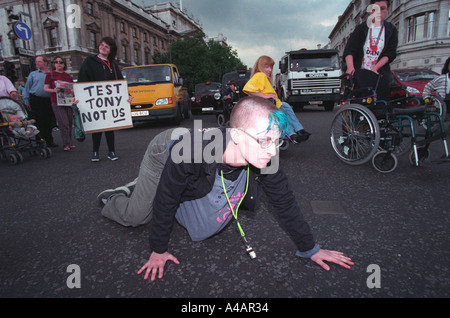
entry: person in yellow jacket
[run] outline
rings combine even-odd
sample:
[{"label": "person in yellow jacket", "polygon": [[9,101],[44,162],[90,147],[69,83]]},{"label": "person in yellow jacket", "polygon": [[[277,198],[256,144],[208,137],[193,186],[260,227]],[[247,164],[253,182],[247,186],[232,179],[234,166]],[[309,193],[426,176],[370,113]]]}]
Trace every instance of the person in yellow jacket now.
[{"label": "person in yellow jacket", "polygon": [[286,115],[289,121],[288,134],[291,139],[299,142],[307,140],[311,134],[305,130],[295,114],[291,106],[287,103],[280,100],[271,84],[274,61],[270,56],[260,56],[255,63],[253,67],[250,80],[246,84],[243,89],[244,92],[249,95],[256,96],[271,100],[276,106],[276,107]]}]

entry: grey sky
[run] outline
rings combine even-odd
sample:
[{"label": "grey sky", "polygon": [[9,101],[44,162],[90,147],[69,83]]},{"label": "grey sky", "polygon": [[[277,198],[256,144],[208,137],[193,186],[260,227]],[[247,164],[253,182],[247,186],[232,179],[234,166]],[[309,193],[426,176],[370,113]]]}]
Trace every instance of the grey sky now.
[{"label": "grey sky", "polygon": [[[351,0],[278,0],[274,1],[256,0],[182,0],[182,6],[194,19],[199,20],[207,37],[215,37],[221,32],[227,39],[227,43],[237,51],[239,57],[248,67],[252,67],[257,58],[261,55],[269,55],[274,59],[277,65],[284,52],[301,48],[316,49],[318,44],[324,45],[328,43],[328,36],[338,20],[338,16],[342,14]],[[151,4],[167,1],[157,0],[133,0],[138,4]],[[181,0],[170,0],[175,4]]]}]

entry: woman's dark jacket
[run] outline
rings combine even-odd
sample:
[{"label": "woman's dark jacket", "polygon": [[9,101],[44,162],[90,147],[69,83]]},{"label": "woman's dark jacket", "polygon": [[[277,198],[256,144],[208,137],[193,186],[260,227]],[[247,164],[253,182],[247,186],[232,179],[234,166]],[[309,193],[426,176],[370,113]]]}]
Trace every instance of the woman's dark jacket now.
[{"label": "woman's dark jacket", "polygon": [[111,71],[99,57],[96,55],[94,56],[88,56],[83,62],[78,75],[78,82],[104,81],[115,80],[119,80],[124,79],[119,68],[115,61],[110,61]]}]

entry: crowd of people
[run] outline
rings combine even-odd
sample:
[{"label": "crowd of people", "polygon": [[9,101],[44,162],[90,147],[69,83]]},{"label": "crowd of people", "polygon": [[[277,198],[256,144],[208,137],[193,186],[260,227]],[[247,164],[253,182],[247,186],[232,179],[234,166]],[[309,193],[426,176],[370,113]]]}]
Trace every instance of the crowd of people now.
[{"label": "crowd of people", "polygon": [[[65,90],[57,82],[72,83],[73,79],[71,75],[65,72],[67,68],[65,59],[60,56],[55,56],[51,62],[53,67],[49,67],[49,60],[44,56],[37,56],[35,60],[36,70],[29,74],[25,82],[20,83],[17,90],[13,84],[6,76],[0,76],[0,95],[21,100],[28,112],[28,118],[36,119],[36,124],[41,136],[45,141],[48,147],[59,147],[54,141],[53,133],[56,129],[60,131],[64,151],[69,151],[75,148],[73,133],[74,115],[71,105],[59,104],[57,94]],[[87,57],[84,61],[79,71],[78,82],[106,81],[111,80],[124,79],[115,59],[117,48],[114,38],[105,37],[100,42],[98,49],[98,54]],[[113,161],[118,159],[115,149],[114,130],[105,132],[108,150],[107,158]],[[92,162],[100,161],[99,149],[103,132],[92,133],[93,154],[91,158]],[[131,96],[128,101],[131,102]]]}]

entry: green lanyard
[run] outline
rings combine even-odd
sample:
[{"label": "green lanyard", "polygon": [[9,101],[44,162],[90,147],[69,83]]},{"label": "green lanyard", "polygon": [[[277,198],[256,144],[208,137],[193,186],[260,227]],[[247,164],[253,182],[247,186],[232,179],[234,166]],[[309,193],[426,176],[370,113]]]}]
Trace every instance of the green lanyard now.
[{"label": "green lanyard", "polygon": [[246,251],[252,260],[256,258],[256,254],[253,249],[249,244],[245,236],[245,234],[238,220],[237,221],[238,213],[238,212],[240,205],[243,201],[246,195],[248,190],[249,178],[249,166],[247,166],[247,175],[246,186],[245,191],[242,198],[238,204],[236,208],[236,210],[234,210],[232,205],[230,201],[225,187],[223,175],[223,171],[221,169],[221,179],[224,192],[228,202],[230,208],[236,221],[239,231],[246,247]]},{"label": "green lanyard", "polygon": [[238,204],[236,208],[236,210],[234,210],[232,205],[229,199],[224,182],[223,173],[222,169],[221,172],[221,179],[224,192],[231,210],[235,219],[236,219],[238,228],[242,237],[245,238],[245,234],[238,220],[237,221],[238,213],[238,212],[240,205],[244,199],[246,195],[248,190],[249,178],[249,166],[247,166],[247,175],[246,186],[245,191],[242,198]]}]

